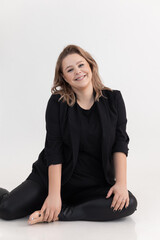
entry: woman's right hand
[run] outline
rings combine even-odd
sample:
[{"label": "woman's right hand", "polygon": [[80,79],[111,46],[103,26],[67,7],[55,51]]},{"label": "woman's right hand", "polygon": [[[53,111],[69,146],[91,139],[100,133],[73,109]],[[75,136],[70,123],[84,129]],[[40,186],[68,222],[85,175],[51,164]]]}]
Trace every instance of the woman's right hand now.
[{"label": "woman's right hand", "polygon": [[56,195],[48,195],[44,202],[40,211],[40,214],[45,216],[43,216],[43,221],[45,222],[49,222],[56,221],[60,212],[62,207],[62,202],[61,197],[62,196],[54,194]]}]

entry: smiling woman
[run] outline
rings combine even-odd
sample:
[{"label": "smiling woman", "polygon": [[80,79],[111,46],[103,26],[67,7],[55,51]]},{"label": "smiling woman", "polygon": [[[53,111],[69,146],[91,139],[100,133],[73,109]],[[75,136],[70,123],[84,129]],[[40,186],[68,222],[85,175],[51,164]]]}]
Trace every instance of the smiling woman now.
[{"label": "smiling woman", "polygon": [[34,224],[40,222],[83,220],[96,221],[107,221],[117,219],[131,215],[137,208],[137,200],[133,194],[127,189],[126,168],[126,161],[128,154],[129,137],[126,131],[127,118],[125,104],[121,92],[104,86],[99,76],[97,63],[89,53],[78,46],[74,45],[68,45],[63,50],[59,56],[56,65],[55,71],[54,84],[51,90],[52,94],[48,100],[45,117],[46,121],[46,136],[44,149],[40,153],[37,161],[33,163],[32,171],[25,181],[10,192],[0,187],[0,218],[8,220],[21,218],[30,214],[29,219],[29,224]]},{"label": "smiling woman", "polygon": [[[80,47],[75,45],[69,45],[63,49],[57,60],[55,71],[54,81],[54,85],[51,90],[53,94],[60,94],[60,99],[63,99],[63,102],[67,102],[68,106],[73,106],[77,100],[85,105],[91,105],[93,101],[93,88],[95,91],[95,100],[99,100],[102,95],[102,89],[113,91],[108,87],[104,86],[99,76],[98,70],[98,66],[96,62],[91,55]],[[60,89],[56,90],[58,86]]]},{"label": "smiling woman", "polygon": [[[75,53],[76,54],[71,54],[65,57],[62,62],[62,74],[63,78],[70,86],[76,94],[77,96],[77,101],[84,103],[87,105],[89,105],[93,102],[93,98],[92,94],[93,90],[92,79],[92,72],[88,62],[81,56],[80,55]],[[90,99],[89,96],[92,96]]]},{"label": "smiling woman", "polygon": [[[62,75],[64,79],[65,80],[70,84],[75,82],[75,80],[82,80],[84,77],[85,75],[88,80],[91,84],[92,74],[92,72],[88,63],[84,58],[77,54],[72,54],[67,56],[63,59],[62,64],[63,73]],[[67,67],[65,67],[69,64],[67,63],[69,63],[73,64]],[[79,60],[80,58],[80,61],[76,61]]]}]

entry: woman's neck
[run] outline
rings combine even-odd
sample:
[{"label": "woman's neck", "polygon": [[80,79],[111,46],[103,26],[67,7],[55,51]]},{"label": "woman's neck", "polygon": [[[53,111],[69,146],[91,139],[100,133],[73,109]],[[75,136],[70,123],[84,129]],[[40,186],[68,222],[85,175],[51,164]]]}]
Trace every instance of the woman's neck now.
[{"label": "woman's neck", "polygon": [[84,105],[88,106],[93,104],[94,100],[94,91],[93,87],[89,87],[91,88],[85,89],[82,91],[76,91],[76,96],[77,102],[83,105]]}]

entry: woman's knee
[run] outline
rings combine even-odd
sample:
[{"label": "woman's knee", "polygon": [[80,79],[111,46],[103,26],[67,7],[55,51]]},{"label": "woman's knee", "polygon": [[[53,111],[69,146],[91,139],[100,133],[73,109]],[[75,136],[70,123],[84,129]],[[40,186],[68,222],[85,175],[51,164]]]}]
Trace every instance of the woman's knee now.
[{"label": "woman's knee", "polygon": [[131,215],[136,209],[137,211],[137,207],[138,203],[136,198],[128,189],[129,195],[129,205],[127,209],[131,212]]},{"label": "woman's knee", "polygon": [[14,206],[8,202],[10,201],[7,200],[7,197],[0,205],[0,218],[6,220],[11,220],[16,218],[15,215],[15,213]]}]

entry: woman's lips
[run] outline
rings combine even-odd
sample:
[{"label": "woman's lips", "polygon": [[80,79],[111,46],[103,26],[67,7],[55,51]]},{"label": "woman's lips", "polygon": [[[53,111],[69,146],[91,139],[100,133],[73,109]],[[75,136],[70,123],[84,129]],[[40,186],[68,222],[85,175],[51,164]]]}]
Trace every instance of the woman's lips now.
[{"label": "woman's lips", "polygon": [[79,81],[83,80],[86,75],[80,77],[76,79],[75,80],[75,81]]}]

